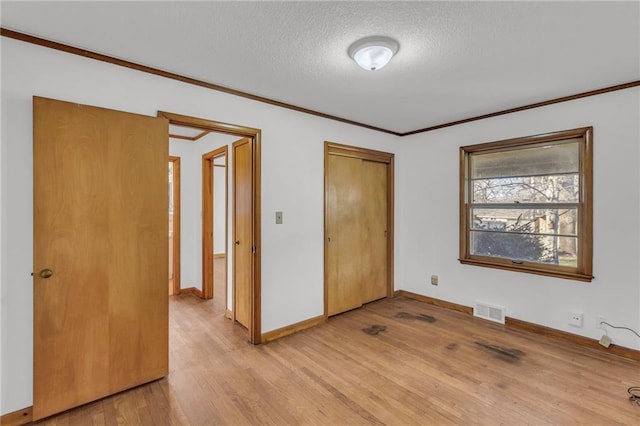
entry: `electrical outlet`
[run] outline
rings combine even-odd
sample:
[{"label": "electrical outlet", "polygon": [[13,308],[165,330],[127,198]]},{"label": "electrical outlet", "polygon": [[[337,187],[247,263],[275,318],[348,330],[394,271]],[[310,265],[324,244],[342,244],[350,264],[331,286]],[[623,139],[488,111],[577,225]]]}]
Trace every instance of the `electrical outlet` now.
[{"label": "electrical outlet", "polygon": [[438,284],[438,276],[436,275],[432,275],[431,278],[431,284],[435,286],[439,285]]},{"label": "electrical outlet", "polygon": [[569,317],[569,325],[574,326],[572,327],[582,328],[583,322],[583,314],[578,312],[570,312]]},{"label": "electrical outlet", "polygon": [[605,317],[601,316],[598,316],[596,322],[596,329],[600,329],[604,330],[606,329],[606,325],[602,323],[607,321],[606,320]]}]

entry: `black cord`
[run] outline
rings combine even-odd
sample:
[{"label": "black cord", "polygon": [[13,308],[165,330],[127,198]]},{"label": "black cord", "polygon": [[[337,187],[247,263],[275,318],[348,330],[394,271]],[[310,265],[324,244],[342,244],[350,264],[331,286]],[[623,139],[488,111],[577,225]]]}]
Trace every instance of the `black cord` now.
[{"label": "black cord", "polygon": [[615,329],[622,329],[630,331],[640,338],[640,334],[634,330],[630,328],[626,327],[616,326],[610,324],[604,321],[603,321],[599,323],[602,324],[604,324]]},{"label": "black cord", "polygon": [[636,386],[628,388],[629,398],[632,401],[636,402],[636,404],[640,405],[640,386]]},{"label": "black cord", "polygon": [[[629,400],[634,402],[640,406],[640,386],[633,386],[628,388]],[[640,334],[631,328],[625,327],[614,326],[604,321],[601,321],[600,324],[604,324],[615,329],[622,329],[630,331],[640,338]]]}]

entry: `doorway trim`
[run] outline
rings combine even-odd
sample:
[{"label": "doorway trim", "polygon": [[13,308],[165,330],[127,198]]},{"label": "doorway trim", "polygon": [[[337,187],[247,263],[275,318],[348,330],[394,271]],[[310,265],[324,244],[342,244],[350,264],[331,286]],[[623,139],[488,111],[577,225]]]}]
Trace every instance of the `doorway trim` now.
[{"label": "doorway trim", "polygon": [[333,155],[353,158],[383,163],[387,164],[387,228],[388,232],[387,237],[387,298],[394,298],[394,292],[394,191],[394,154],[365,148],[325,141],[324,160],[324,317],[328,319],[328,248],[327,240],[329,236],[327,228],[328,202],[328,164],[329,156]]},{"label": "doorway trim", "polygon": [[253,208],[252,216],[253,232],[252,245],[256,248],[252,260],[251,282],[250,284],[252,297],[250,302],[251,320],[249,326],[249,341],[253,344],[261,344],[261,130],[254,128],[172,113],[163,111],[158,111],[157,115],[166,119],[172,124],[198,128],[236,136],[251,138],[253,142],[252,162]]},{"label": "doorway trim", "polygon": [[173,295],[179,295],[181,290],[180,277],[180,267],[181,263],[180,254],[180,237],[181,233],[180,210],[181,203],[180,180],[180,157],[174,156],[169,156],[169,162],[173,163],[173,242],[172,246],[173,256]]},{"label": "doorway trim", "polygon": [[[214,202],[213,167],[219,166],[214,164],[216,158],[224,157],[225,179],[225,192],[224,196],[225,214],[225,223],[224,238],[225,254],[228,250],[228,166],[228,147],[225,145],[203,155],[202,160],[202,260],[203,298],[210,299],[214,297],[214,270],[213,266],[214,252],[213,246],[214,240],[220,237],[215,235],[213,223],[214,219]],[[226,278],[224,298],[226,306],[227,300],[227,296],[228,280],[227,276],[228,268],[228,263],[225,259],[225,280]]]}]

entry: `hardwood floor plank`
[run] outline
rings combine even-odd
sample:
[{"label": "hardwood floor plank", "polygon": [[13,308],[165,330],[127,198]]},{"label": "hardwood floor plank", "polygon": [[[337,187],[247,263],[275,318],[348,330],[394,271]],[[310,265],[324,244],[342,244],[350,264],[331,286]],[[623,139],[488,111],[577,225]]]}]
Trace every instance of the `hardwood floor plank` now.
[{"label": "hardwood floor plank", "polygon": [[326,323],[260,346],[252,346],[246,342],[246,330],[224,317],[226,308],[218,297],[206,302],[189,294],[170,298],[170,372],[168,377],[41,421],[39,425],[303,425],[542,424],[635,424],[640,416],[640,407],[629,400],[626,391],[629,386],[640,384],[640,369],[637,362],[544,336],[512,329],[458,312],[402,297],[371,303],[362,308],[332,318]]}]

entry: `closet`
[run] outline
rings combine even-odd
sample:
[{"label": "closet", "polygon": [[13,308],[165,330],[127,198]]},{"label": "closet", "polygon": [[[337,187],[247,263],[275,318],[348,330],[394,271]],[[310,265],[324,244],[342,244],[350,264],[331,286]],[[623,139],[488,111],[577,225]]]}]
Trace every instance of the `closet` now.
[{"label": "closet", "polygon": [[325,143],[325,312],[329,317],[361,306],[365,303],[393,295],[392,273],[393,245],[393,154],[330,143]]}]

